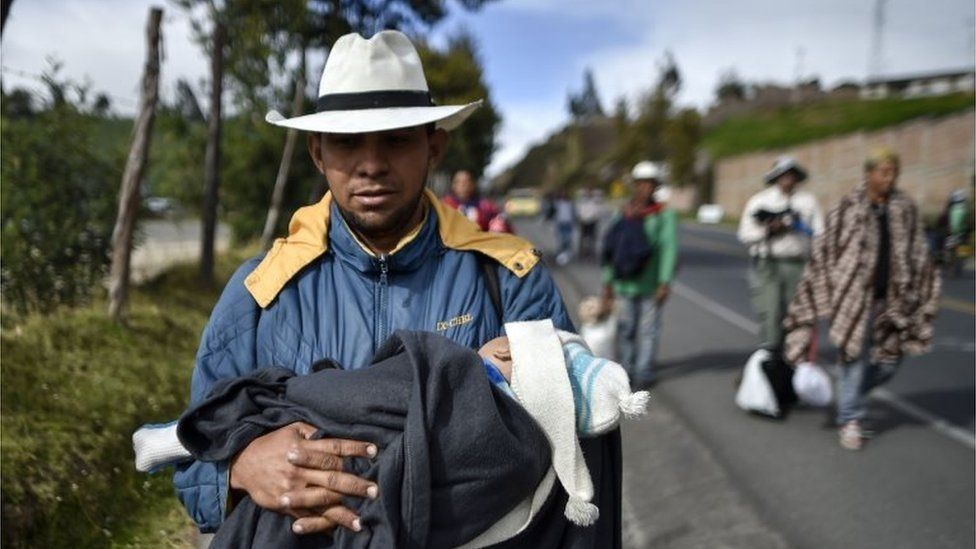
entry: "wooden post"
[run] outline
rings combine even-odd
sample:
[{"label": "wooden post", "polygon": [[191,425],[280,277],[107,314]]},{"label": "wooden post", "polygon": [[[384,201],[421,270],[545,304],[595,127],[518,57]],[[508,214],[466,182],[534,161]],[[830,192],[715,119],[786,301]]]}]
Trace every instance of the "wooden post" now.
[{"label": "wooden post", "polygon": [[[287,180],[294,152],[298,138],[298,131],[290,128],[287,133],[286,140],[274,186],[270,205],[261,239],[262,249],[267,250],[271,247],[274,237],[274,232],[281,214]],[[305,47],[301,51],[302,56],[299,69],[295,81],[295,90],[291,114],[292,117],[301,115],[305,84]]]},{"label": "wooden post", "polygon": [[158,95],[158,82],[160,63],[160,24],[163,12],[161,8],[155,7],[151,9],[146,29],[147,43],[147,55],[142,82],[142,89],[139,114],[133,130],[133,138],[120,187],[118,213],[112,236],[112,257],[109,286],[109,315],[116,321],[123,320],[127,301],[134,225],[140,206],[140,189],[149,151]]},{"label": "wooden post", "polygon": [[214,252],[220,177],[221,144],[221,109],[225,31],[224,25],[215,17],[211,57],[211,91],[208,124],[208,135],[205,158],[205,188],[203,200],[200,275],[204,282],[212,284],[214,280]]}]

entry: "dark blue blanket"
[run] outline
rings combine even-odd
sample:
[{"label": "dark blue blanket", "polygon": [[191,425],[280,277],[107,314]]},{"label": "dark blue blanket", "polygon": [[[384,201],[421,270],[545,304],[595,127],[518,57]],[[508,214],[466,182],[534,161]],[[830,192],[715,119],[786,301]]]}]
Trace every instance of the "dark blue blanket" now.
[{"label": "dark blue blanket", "polygon": [[347,460],[346,470],[378,483],[381,495],[376,501],[349,498],[347,505],[361,516],[364,530],[358,534],[339,529],[334,538],[323,536],[296,536],[290,531],[291,518],[258,508],[248,497],[239,503],[217,533],[212,547],[373,547],[454,547],[473,539],[533,492],[550,465],[550,449],[544,434],[521,406],[489,384],[479,355],[443,337],[422,332],[397,332],[382,346],[370,367],[358,370],[325,369],[299,378],[291,371],[278,368],[262,369],[247,377],[225,380],[216,385],[210,396],[180,418],[178,433],[182,442],[199,460],[218,461],[230,459],[259,435],[296,421],[306,421],[320,429],[316,436],[363,440],[377,444],[380,453],[374,462],[361,457]]}]

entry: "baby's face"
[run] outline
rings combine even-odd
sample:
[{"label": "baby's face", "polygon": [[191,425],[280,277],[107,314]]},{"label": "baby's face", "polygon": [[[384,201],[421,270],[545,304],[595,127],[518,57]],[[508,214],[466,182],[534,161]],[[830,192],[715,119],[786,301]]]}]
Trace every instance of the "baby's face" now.
[{"label": "baby's face", "polygon": [[479,355],[491,362],[504,376],[506,380],[511,381],[512,363],[508,339],[504,335],[491,340],[484,344],[478,351]]}]

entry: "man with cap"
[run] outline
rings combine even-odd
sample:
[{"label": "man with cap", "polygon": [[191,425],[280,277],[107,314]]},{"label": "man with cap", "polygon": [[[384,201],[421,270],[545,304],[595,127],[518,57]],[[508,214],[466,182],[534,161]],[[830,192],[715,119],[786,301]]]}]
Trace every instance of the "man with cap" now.
[{"label": "man with cap", "polygon": [[[425,189],[426,177],[443,155],[451,131],[482,103],[437,106],[432,103],[418,53],[403,33],[383,30],[367,40],[353,33],[334,42],[321,77],[316,113],[288,119],[273,111],[266,117],[271,124],[306,131],[309,155],[330,186],[321,202],[297,210],[290,223],[288,237],[278,239],[269,252],[245,262],[227,283],[203,334],[192,379],[191,402],[200,402],[218,380],[243,376],[261,367],[278,366],[306,375],[315,364],[329,358],[349,370],[366,367],[377,348],[397,329],[434,331],[474,350],[501,334],[503,322],[550,319],[558,329],[573,330],[557,287],[530,243],[511,235],[484,233]],[[358,532],[364,525],[342,502],[347,497],[377,498],[377,486],[342,470],[344,456],[376,456],[377,447],[357,440],[308,440],[315,428],[296,422],[258,438],[228,462],[194,462],[178,467],[174,479],[178,495],[202,531],[215,531],[237,498],[247,493],[257,505],[294,517],[293,530],[300,534],[328,532],[339,526]],[[581,536],[592,547],[605,543],[608,531],[619,547],[619,432],[582,442],[597,491],[594,501],[603,511],[598,522]]]},{"label": "man with cap", "polygon": [[665,170],[658,162],[642,161],[635,165],[631,173],[633,183],[631,199],[616,216],[605,237],[602,256],[603,272],[603,310],[608,311],[614,303],[618,313],[618,349],[620,362],[627,368],[634,387],[652,386],[656,380],[654,367],[660,331],[661,309],[668,296],[677,261],[677,218],[674,212],[656,200],[656,191],[664,182]]},{"label": "man with cap", "polygon": [[777,159],[770,171],[765,174],[766,188],[750,198],[742,214],[738,230],[738,239],[750,248],[751,266],[748,279],[752,297],[753,307],[759,319],[761,346],[779,356],[783,342],[782,320],[810,254],[812,239],[823,231],[823,217],[817,201],[811,193],[798,189],[798,185],[807,179],[807,172],[791,157],[784,156]]}]

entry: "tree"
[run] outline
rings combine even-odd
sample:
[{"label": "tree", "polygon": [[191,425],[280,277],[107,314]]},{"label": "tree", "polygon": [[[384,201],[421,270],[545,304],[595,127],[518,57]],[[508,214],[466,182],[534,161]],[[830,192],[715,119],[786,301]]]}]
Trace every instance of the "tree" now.
[{"label": "tree", "polygon": [[600,101],[592,71],[588,68],[584,73],[584,86],[582,91],[578,94],[570,94],[568,100],[568,107],[570,112],[574,119],[584,121],[596,116],[604,116],[604,112]]},{"label": "tree", "polygon": [[424,43],[419,44],[418,48],[435,104],[463,104],[480,99],[484,100],[481,108],[474,112],[463,125],[451,132],[451,142],[439,167],[439,172],[450,175],[459,170],[469,170],[476,178],[481,176],[490,162],[496,147],[495,138],[501,118],[491,100],[490,92],[484,78],[483,69],[476,42],[470,34],[462,32],[449,39],[445,49],[437,50]]},{"label": "tree", "polygon": [[[56,103],[53,97],[45,102],[23,90],[13,90],[19,105],[12,105],[4,95],[0,137],[0,180],[5,182],[0,209],[3,261],[0,265],[0,283],[4,304],[21,313],[31,311],[47,312],[61,305],[75,305],[86,301],[107,273],[110,240],[115,213],[116,183],[121,171],[114,160],[109,158],[100,141],[98,124],[90,114],[92,106],[82,102],[80,94],[62,93]],[[58,78],[58,65],[44,75],[58,90],[76,90],[84,87]]]},{"label": "tree", "polygon": [[569,112],[575,120],[582,121],[586,121],[596,116],[604,116],[603,107],[600,103],[600,97],[596,90],[596,83],[593,79],[593,71],[587,68],[583,75],[583,90],[578,94],[569,93]]},{"label": "tree", "polygon": [[218,20],[214,23],[211,51],[211,87],[207,144],[205,156],[205,172],[202,217],[202,233],[200,263],[200,277],[206,283],[213,284],[214,258],[214,246],[216,234],[218,198],[219,194],[221,154],[222,106],[225,33],[224,23]]},{"label": "tree", "polygon": [[205,118],[195,93],[192,87],[187,80],[182,78],[177,81],[176,88],[176,97],[173,105],[173,109],[178,116],[184,120],[192,122],[203,122]]},{"label": "tree", "polygon": [[626,168],[641,160],[669,161],[672,182],[678,186],[692,183],[697,146],[701,136],[701,122],[699,114],[693,109],[684,109],[674,113],[674,98],[681,86],[681,76],[672,54],[667,51],[659,65],[657,81],[651,91],[645,94],[639,104],[636,118],[623,129],[612,157],[616,164]]},{"label": "tree", "polygon": [[719,103],[726,102],[732,100],[744,100],[746,96],[746,85],[739,77],[735,70],[731,68],[721,74],[716,89],[716,97]]}]

